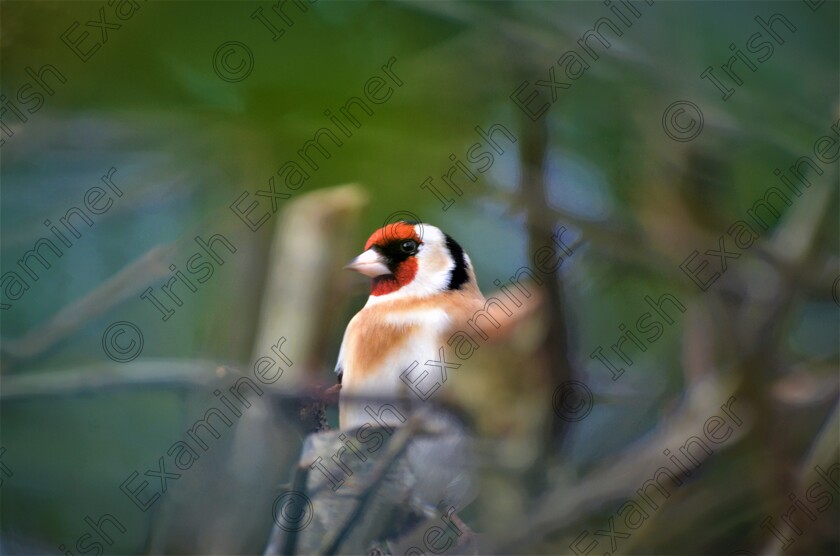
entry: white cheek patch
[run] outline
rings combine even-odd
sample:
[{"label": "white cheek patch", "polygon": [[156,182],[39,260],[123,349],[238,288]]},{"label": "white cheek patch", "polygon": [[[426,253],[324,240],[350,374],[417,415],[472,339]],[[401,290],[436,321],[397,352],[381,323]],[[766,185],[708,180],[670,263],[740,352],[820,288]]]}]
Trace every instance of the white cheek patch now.
[{"label": "white cheek patch", "polygon": [[448,276],[448,272],[453,265],[453,263],[447,253],[442,252],[438,245],[428,246],[428,249],[418,254],[419,269],[430,277],[444,275]]},{"label": "white cheek patch", "polygon": [[445,236],[440,230],[432,226],[424,226],[424,244],[417,256],[418,260],[418,273],[411,285],[417,284],[418,288],[430,293],[438,292],[444,290],[448,284],[454,263],[445,244]]}]

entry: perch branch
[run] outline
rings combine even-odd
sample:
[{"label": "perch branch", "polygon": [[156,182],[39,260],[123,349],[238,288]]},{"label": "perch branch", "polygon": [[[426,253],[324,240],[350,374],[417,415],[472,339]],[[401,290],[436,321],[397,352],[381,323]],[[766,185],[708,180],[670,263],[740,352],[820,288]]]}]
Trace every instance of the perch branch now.
[{"label": "perch branch", "polygon": [[421,429],[420,420],[412,419],[404,426],[399,428],[390,441],[387,450],[382,459],[372,473],[370,481],[365,487],[355,506],[343,524],[337,529],[335,534],[328,536],[319,548],[318,553],[326,556],[334,554],[346,539],[355,523],[359,520],[377,488],[393,465],[405,450],[411,437]]}]

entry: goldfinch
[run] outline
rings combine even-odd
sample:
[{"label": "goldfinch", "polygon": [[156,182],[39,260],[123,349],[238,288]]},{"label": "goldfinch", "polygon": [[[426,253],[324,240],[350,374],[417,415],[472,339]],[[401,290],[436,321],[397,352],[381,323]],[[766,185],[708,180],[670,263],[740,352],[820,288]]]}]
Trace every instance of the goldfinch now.
[{"label": "goldfinch", "polygon": [[345,431],[357,430],[357,438],[365,438],[359,434],[372,427],[397,427],[405,423],[410,414],[421,415],[424,423],[444,434],[414,439],[408,447],[407,458],[418,481],[415,490],[423,504],[454,506],[459,512],[469,495],[469,442],[466,432],[452,416],[433,409],[432,398],[441,395],[449,373],[457,373],[462,362],[450,351],[447,340],[454,331],[464,328],[468,319],[484,307],[485,300],[478,287],[471,259],[456,241],[434,226],[402,221],[385,226],[373,233],[365,244],[365,250],[346,267],[371,277],[371,292],[366,304],[349,322],[344,335],[336,367],[341,387],[339,402],[339,428]]}]

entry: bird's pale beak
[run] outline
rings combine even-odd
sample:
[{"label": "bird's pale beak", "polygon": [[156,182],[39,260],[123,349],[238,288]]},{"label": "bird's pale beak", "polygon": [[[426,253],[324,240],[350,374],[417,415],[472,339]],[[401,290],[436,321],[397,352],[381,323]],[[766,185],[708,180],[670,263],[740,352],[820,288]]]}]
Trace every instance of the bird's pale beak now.
[{"label": "bird's pale beak", "polygon": [[357,272],[371,277],[375,277],[387,274],[391,274],[391,270],[389,269],[381,255],[373,249],[369,249],[354,259],[347,265],[343,268],[357,271]]}]

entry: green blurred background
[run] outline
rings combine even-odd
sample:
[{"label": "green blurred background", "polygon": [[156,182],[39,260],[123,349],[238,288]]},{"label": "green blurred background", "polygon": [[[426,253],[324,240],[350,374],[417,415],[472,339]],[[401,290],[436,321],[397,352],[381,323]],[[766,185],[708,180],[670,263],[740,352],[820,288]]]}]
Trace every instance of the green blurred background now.
[{"label": "green blurred background", "polygon": [[[551,89],[535,86],[567,51],[601,18],[618,19],[608,6],[630,13],[622,2],[326,2],[285,6],[291,26],[265,2],[5,2],[1,2],[2,92],[13,102],[32,70],[51,63],[66,78],[23,123],[8,106],[0,118],[14,134],[2,135],[2,273],[18,269],[17,260],[48,232],[43,220],[58,221],[111,168],[123,195],[83,233],[13,302],[4,282],[2,321],[2,461],[14,474],[2,476],[0,542],[5,553],[76,551],[86,516],[117,515],[127,529],[107,552],[261,552],[271,524],[271,501],[297,455],[303,433],[267,396],[228,432],[146,513],[134,507],[118,487],[135,469],[142,475],[214,403],[213,389],[226,387],[262,353],[259,337],[288,338],[297,368],[287,385],[334,381],[331,372],[345,324],[366,299],[366,285],[337,271],[393,213],[410,213],[445,230],[467,248],[485,295],[521,267],[561,224],[573,231],[574,252],[545,286],[538,305],[481,356],[484,382],[463,385],[472,419],[489,455],[482,462],[482,494],[466,515],[478,533],[491,532],[505,550],[529,553],[567,553],[580,531],[601,529],[639,483],[583,498],[557,496],[607,472],[642,464],[645,478],[656,469],[633,459],[673,423],[676,430],[694,400],[736,398],[750,417],[741,437],[711,458],[630,540],[621,540],[617,553],[728,554],[741,549],[781,554],[781,546],[760,522],[789,508],[789,493],[801,494],[818,453],[826,467],[837,460],[836,411],[838,388],[838,169],[835,157],[804,192],[709,290],[702,293],[678,267],[693,250],[717,249],[719,237],[777,182],[773,172],[812,152],[819,136],[837,136],[840,71],[839,2],[634,2],[639,14],[607,48],[595,46],[600,58],[534,122],[509,98],[524,80],[540,95],[535,107],[551,98]],[[260,230],[252,233],[228,207],[244,192],[266,212],[269,200],[254,196],[299,149],[342,108],[391,57],[402,84],[343,142]],[[689,307],[617,382],[589,353],[616,342],[620,327],[648,310],[642,298],[669,292]],[[148,287],[158,288],[198,250],[192,238],[222,234],[238,247],[166,322],[140,295]],[[464,194],[447,210],[420,184],[431,175],[442,190],[441,175],[479,139],[474,129],[500,123],[517,137],[474,184],[462,179]],[[753,71],[737,65],[743,81],[728,100],[701,74],[709,65],[726,81],[720,66],[762,29],[754,18],[783,14],[797,29],[774,28],[785,40]],[[829,510],[807,525],[786,554],[838,553],[838,492]],[[102,349],[103,331],[115,321],[130,321],[143,331],[143,352],[131,363],[114,363]],[[551,399],[557,385],[573,378],[594,391],[594,410],[582,421],[559,420]],[[702,133],[689,142],[674,141],[663,129],[663,110],[676,100],[690,100],[704,112]],[[230,40],[249,46],[253,71],[239,82],[224,81],[214,70],[213,52]],[[287,305],[273,317],[272,295],[312,295],[306,284],[322,289],[315,307]],[[88,31],[85,48],[99,40],[101,47],[84,62],[59,38],[76,22],[73,38]],[[279,39],[252,15],[258,9],[278,29]],[[697,432],[710,413],[698,415],[680,441]],[[106,43],[96,26],[102,8],[109,23]],[[526,535],[539,513],[552,524]],[[311,249],[327,255],[325,264],[304,260]],[[335,186],[350,183],[347,198],[332,199]]]}]

